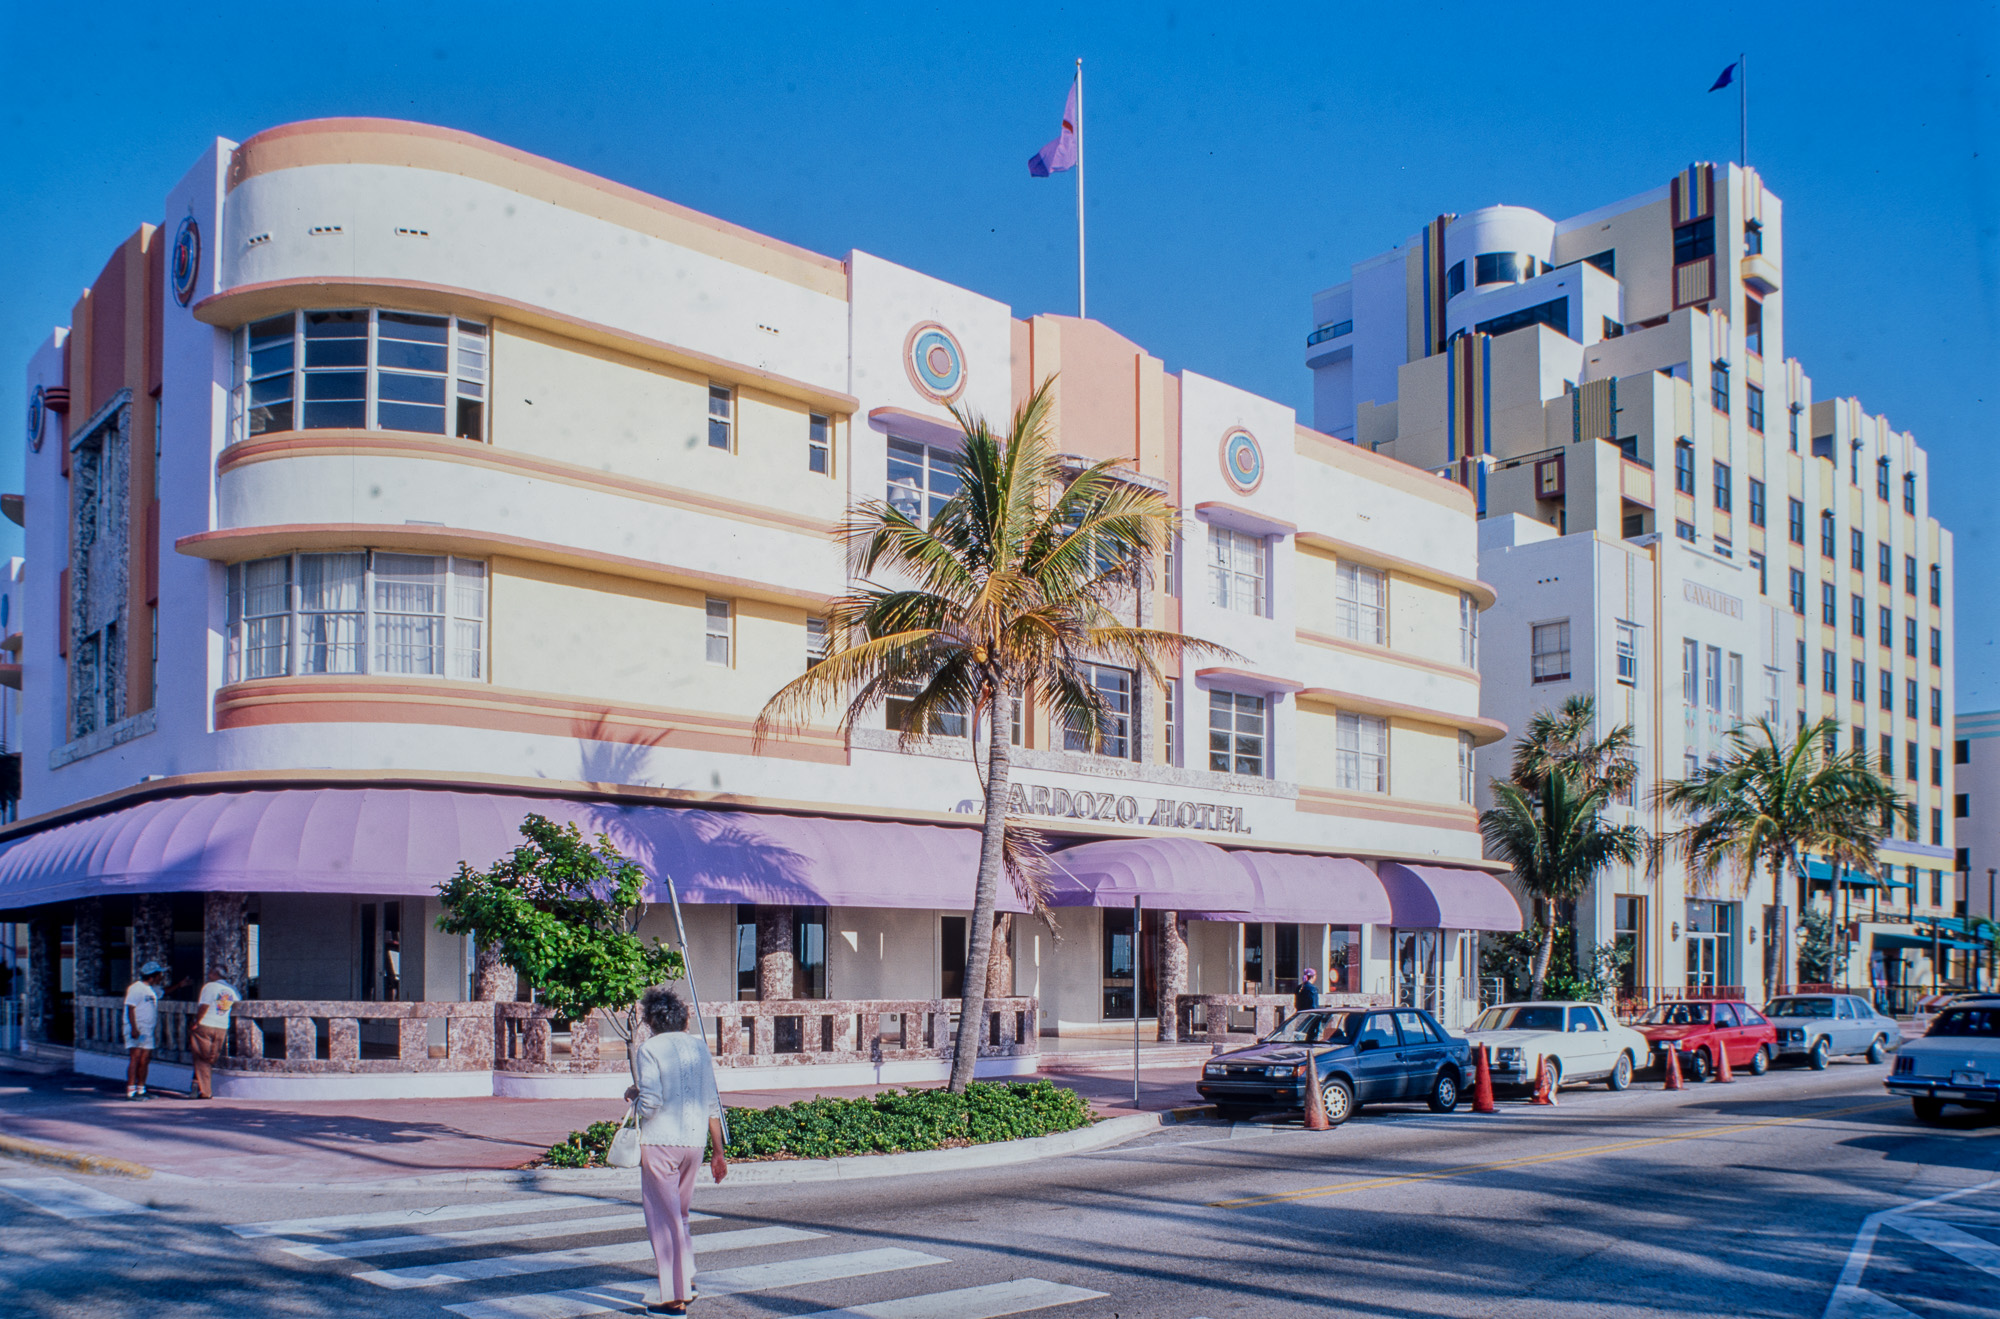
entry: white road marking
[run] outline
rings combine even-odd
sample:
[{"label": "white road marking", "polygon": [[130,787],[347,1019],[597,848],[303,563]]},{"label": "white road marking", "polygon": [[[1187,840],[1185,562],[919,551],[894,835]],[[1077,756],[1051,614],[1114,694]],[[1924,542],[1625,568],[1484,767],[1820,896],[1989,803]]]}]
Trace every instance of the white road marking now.
[{"label": "white road marking", "polygon": [[284,1246],[284,1253],[315,1262],[369,1258],[466,1246],[531,1240],[623,1230],[644,1225],[644,1211],[634,1211],[588,1218],[501,1225],[489,1227],[373,1238],[334,1243]]},{"label": "white road marking", "polygon": [[[949,1260],[902,1248],[887,1248],[807,1258],[784,1263],[699,1273],[695,1281],[704,1296],[748,1293],[783,1286],[806,1285],[905,1269],[946,1264]],[[587,1316],[629,1312],[643,1307],[647,1296],[657,1290],[657,1283],[634,1281],[561,1291],[450,1305],[443,1308],[466,1319],[583,1319]]]},{"label": "white road marking", "polygon": [[[404,1269],[363,1271],[353,1277],[388,1289],[407,1289],[610,1264],[626,1264],[653,1260],[651,1241],[644,1240],[557,1251],[473,1259],[445,1265],[419,1266]],[[825,1234],[784,1227],[766,1227],[705,1234],[695,1239],[696,1253],[781,1244],[822,1238]]]},{"label": "white road marking", "polygon": [[1821,1319],[1915,1319],[1911,1312],[1863,1288],[1861,1284],[1881,1229],[1886,1226],[1916,1237],[1904,1220],[1922,1217],[1917,1211],[2000,1186],[2000,1178],[1869,1215],[1858,1232]]},{"label": "white road marking", "polygon": [[246,1238],[323,1235],[350,1229],[405,1225],[547,1212],[557,1209],[629,1203],[619,1200],[572,1194],[546,1194],[518,1197],[507,1200],[447,1205],[435,1208],[395,1210],[225,1225],[230,1232]]},{"label": "white road marking", "polygon": [[1105,1297],[1105,1293],[1029,1278],[806,1314],[797,1319],[990,1319]]},{"label": "white road marking", "polygon": [[79,1185],[59,1177],[0,1179],[0,1192],[44,1212],[69,1220],[137,1214],[152,1212],[149,1208],[92,1187]]},{"label": "white road marking", "polygon": [[1967,1265],[2000,1279],[2000,1246],[1971,1235],[1947,1223],[1923,1216],[1906,1214],[1893,1217],[1889,1225],[1900,1232],[1952,1256]]}]

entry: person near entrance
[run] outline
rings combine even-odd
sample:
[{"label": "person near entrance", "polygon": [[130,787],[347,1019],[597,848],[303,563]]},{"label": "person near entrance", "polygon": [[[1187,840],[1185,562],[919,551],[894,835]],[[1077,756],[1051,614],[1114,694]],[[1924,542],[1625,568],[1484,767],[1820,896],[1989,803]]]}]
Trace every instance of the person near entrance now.
[{"label": "person near entrance", "polygon": [[648,1312],[684,1316],[695,1297],[695,1262],[690,1223],[690,1200],[705,1140],[713,1145],[708,1167],[716,1184],[727,1174],[718,1090],[712,1062],[703,1041],[687,1032],[688,1010],[684,1001],[666,986],[647,989],[640,1005],[651,1035],[636,1051],[635,1081],[625,1095],[635,1106],[639,1121],[642,1209],[655,1255],[661,1300],[647,1305]]},{"label": "person near entrance", "polygon": [[1316,971],[1309,967],[1303,970],[1294,997],[1295,1009],[1301,1011],[1316,1009],[1320,1004],[1320,990],[1316,982]]},{"label": "person near entrance", "polygon": [[143,1100],[148,1098],[146,1087],[150,1058],[157,1045],[160,987],[167,970],[157,961],[149,961],[141,966],[138,975],[128,988],[124,998],[124,1040],[128,1053],[127,1100]]},{"label": "person near entrance", "polygon": [[193,1060],[192,1098],[205,1100],[212,1098],[212,1067],[225,1053],[233,1006],[242,996],[227,980],[225,967],[210,966],[207,980],[198,997],[203,1013],[190,1031],[190,1043]]}]

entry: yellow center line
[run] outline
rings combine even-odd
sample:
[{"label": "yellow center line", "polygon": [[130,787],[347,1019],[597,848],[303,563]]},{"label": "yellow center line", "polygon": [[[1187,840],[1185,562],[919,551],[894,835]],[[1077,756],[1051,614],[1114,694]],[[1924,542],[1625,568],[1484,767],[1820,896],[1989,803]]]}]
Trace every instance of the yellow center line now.
[{"label": "yellow center line", "polygon": [[1899,1106],[1902,1101],[1893,1100],[1772,1119],[1708,1127],[1694,1131],[1656,1137],[1634,1139],[1573,1150],[1542,1153],[1434,1171],[1382,1177],[1282,1193],[1213,1202],[1207,1207],[1233,1209],[1319,1198],[1384,1187],[1448,1179],[1474,1174],[1571,1160],[1769,1128]]}]

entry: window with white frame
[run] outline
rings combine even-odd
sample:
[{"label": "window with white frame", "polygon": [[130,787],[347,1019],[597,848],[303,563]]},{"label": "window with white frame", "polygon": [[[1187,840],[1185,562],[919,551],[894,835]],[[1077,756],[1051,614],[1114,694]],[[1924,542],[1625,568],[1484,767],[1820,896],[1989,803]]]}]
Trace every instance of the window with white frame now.
[{"label": "window with white frame", "polygon": [[1209,529],[1210,545],[1210,603],[1223,609],[1262,616],[1266,613],[1266,542],[1264,538],[1228,528],[1211,525]]},{"label": "window with white frame", "polygon": [[961,482],[957,455],[951,450],[891,437],[887,443],[888,473],[886,502],[893,508],[919,525],[927,525],[949,499],[960,492]]},{"label": "window with white frame", "polygon": [[[912,698],[920,689],[915,685],[906,685],[885,701],[885,722],[888,729],[898,732],[907,731],[910,722]],[[936,737],[967,737],[967,719],[962,709],[946,709],[932,713],[925,735]]]},{"label": "window with white frame", "polygon": [[1336,568],[1336,632],[1340,637],[1379,645],[1386,644],[1387,574],[1378,569],[1342,560]]},{"label": "window with white frame", "polygon": [[452,317],[386,310],[350,309],[294,311],[242,326],[233,337],[235,351],[232,439],[241,440],[264,434],[303,429],[383,429],[485,440],[485,404],[488,381],[488,329],[484,324]]},{"label": "window with white frame", "polygon": [[1700,645],[1696,640],[1683,638],[1683,702],[1690,708],[1698,708],[1700,701]]},{"label": "window with white frame", "polygon": [[227,681],[298,674],[389,674],[485,680],[487,565],[479,560],[377,551],[282,555],[231,565],[228,571]]},{"label": "window with white frame", "polygon": [[1620,622],[1617,626],[1616,639],[1617,681],[1625,685],[1634,687],[1637,683],[1639,662],[1635,624]]},{"label": "window with white frame", "polygon": [[1458,734],[1459,770],[1461,801],[1468,804],[1474,802],[1476,785],[1476,760],[1474,740],[1471,733],[1462,731]]},{"label": "window with white frame", "polygon": [[819,414],[810,414],[808,421],[808,468],[812,473],[827,474],[831,469],[831,426],[829,417]]},{"label": "window with white frame", "polygon": [[708,389],[707,443],[709,447],[727,451],[734,449],[735,407],[734,390],[726,386],[711,384]]},{"label": "window with white frame", "polygon": [[1772,724],[1774,729],[1782,727],[1782,704],[1781,695],[1782,671],[1774,668],[1765,669],[1764,717]]},{"label": "window with white frame", "polygon": [[1722,653],[1719,647],[1708,645],[1705,649],[1705,662],[1704,671],[1708,710],[1719,712],[1723,709],[1723,676]]},{"label": "window with white frame", "polygon": [[1726,674],[1726,691],[1725,708],[1732,718],[1740,722],[1743,716],[1743,692],[1744,664],[1742,654],[1731,653],[1727,655]]},{"label": "window with white frame", "polygon": [[1177,726],[1179,710],[1179,679],[1169,678],[1164,680],[1164,715],[1163,724],[1165,761],[1169,766],[1178,764]]},{"label": "window with white frame", "polygon": [[1210,771],[1264,778],[1267,764],[1267,711],[1265,697],[1213,690],[1210,694]]},{"label": "window with white frame", "polygon": [[809,669],[827,657],[828,651],[828,631],[826,619],[809,616],[806,620],[806,645],[805,668]]},{"label": "window with white frame", "polygon": [[708,597],[705,601],[705,659],[709,663],[728,667],[732,663],[733,611],[730,601]]},{"label": "window with white frame", "polygon": [[1336,716],[1336,786],[1342,790],[1386,794],[1388,790],[1388,728],[1386,719],[1370,715],[1342,712]]},{"label": "window with white frame", "polygon": [[1106,720],[1094,730],[1086,720],[1072,718],[1066,725],[1064,732],[1064,750],[1094,754],[1117,759],[1130,759],[1132,743],[1132,701],[1135,676],[1133,670],[1089,662],[1079,665],[1083,679],[1096,691],[1105,708]]},{"label": "window with white frame", "polygon": [[1470,592],[1460,592],[1460,624],[1461,664],[1469,668],[1476,668],[1478,663],[1479,608],[1475,599]]},{"label": "window with white frame", "polygon": [[1538,683],[1568,680],[1571,674],[1570,631],[1569,621],[1566,619],[1531,625],[1531,682]]}]

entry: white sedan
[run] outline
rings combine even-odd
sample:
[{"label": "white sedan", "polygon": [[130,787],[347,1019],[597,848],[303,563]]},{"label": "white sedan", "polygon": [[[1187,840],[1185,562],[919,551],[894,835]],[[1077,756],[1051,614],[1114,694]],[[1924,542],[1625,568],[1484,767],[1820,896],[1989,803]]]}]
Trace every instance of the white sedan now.
[{"label": "white sedan", "polygon": [[1567,1002],[1526,1002],[1500,1005],[1487,1009],[1465,1034],[1472,1046],[1488,1045],[1492,1078],[1496,1085],[1535,1085],[1544,1056],[1552,1062],[1555,1084],[1602,1079],[1610,1090],[1621,1091],[1629,1086],[1633,1073],[1650,1055],[1650,1045],[1642,1034],[1611,1019],[1599,1005]]},{"label": "white sedan", "polygon": [[1923,1037],[1904,1042],[1885,1084],[1890,1093],[1910,1097],[1916,1117],[1923,1122],[1937,1122],[1948,1102],[2000,1111],[2000,995],[1960,999],[1938,1013]]}]

